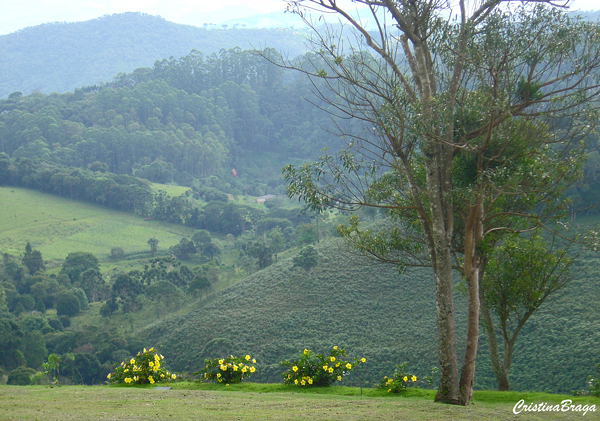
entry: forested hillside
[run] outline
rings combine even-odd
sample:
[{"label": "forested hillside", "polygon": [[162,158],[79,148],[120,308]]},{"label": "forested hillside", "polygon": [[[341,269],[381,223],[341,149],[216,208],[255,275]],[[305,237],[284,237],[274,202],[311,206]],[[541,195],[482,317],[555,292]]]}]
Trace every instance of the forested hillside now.
[{"label": "forested hillside", "polygon": [[287,53],[293,57],[305,52],[303,41],[297,30],[285,29],[244,29],[239,27],[227,29],[202,26],[203,22],[198,22],[198,27],[171,23],[159,17],[138,13],[125,13],[105,16],[85,22],[69,23],[50,23],[24,29],[11,34],[0,36],[0,98],[6,98],[11,92],[20,91],[27,95],[36,90],[48,94],[53,92],[62,93],[102,81],[110,81],[118,72],[128,73],[139,67],[150,66],[157,60],[172,57],[178,58],[187,54],[194,48],[208,55],[224,49],[239,47],[243,49],[271,47]]}]

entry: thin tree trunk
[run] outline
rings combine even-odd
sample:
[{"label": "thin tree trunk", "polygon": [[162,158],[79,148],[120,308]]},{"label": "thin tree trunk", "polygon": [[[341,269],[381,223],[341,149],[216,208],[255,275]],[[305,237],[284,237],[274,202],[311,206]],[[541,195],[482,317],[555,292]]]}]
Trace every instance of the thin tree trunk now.
[{"label": "thin tree trunk", "polygon": [[479,281],[479,268],[480,260],[477,251],[477,244],[482,236],[480,204],[478,203],[470,207],[465,228],[464,261],[464,274],[467,282],[468,298],[468,307],[467,340],[464,359],[461,371],[460,388],[460,405],[469,405],[472,397],[474,385],[475,365],[478,344],[479,332],[479,318],[480,304]]}]

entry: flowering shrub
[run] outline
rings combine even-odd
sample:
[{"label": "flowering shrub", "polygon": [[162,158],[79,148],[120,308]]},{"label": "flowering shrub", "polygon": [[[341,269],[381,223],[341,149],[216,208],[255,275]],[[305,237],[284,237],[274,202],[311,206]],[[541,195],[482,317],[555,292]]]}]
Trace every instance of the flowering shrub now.
[{"label": "flowering shrub", "polygon": [[342,377],[346,375],[359,365],[365,363],[365,358],[349,360],[345,360],[346,354],[345,350],[334,346],[328,355],[318,354],[314,354],[309,350],[300,351],[300,357],[292,362],[286,361],[281,362],[280,365],[290,368],[282,374],[285,384],[292,384],[300,386],[329,386],[337,381],[341,381]]},{"label": "flowering shrub", "polygon": [[413,384],[417,381],[417,377],[413,375],[406,372],[407,364],[409,363],[405,362],[398,365],[394,372],[393,376],[389,379],[386,375],[376,387],[382,389],[387,389],[388,392],[393,393],[400,393],[406,390],[408,386],[412,383]]},{"label": "flowering shrub", "polygon": [[138,353],[135,357],[123,362],[119,365],[115,365],[114,373],[107,374],[108,382],[112,384],[151,384],[168,381],[176,379],[176,375],[170,373],[161,366],[161,361],[165,358],[156,352],[153,347],[148,350],[144,348],[143,351]]},{"label": "flowering shrub", "polygon": [[241,358],[238,358],[231,355],[226,358],[218,358],[211,360],[205,359],[205,367],[202,371],[204,379],[227,384],[241,382],[244,378],[249,377],[255,372],[255,366],[256,360],[251,358],[249,354]]}]

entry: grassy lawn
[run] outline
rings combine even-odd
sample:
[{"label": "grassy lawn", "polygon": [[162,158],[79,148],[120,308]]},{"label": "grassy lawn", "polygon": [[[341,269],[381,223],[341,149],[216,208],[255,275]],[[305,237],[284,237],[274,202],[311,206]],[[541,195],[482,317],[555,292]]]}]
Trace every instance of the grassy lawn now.
[{"label": "grassy lawn", "polygon": [[514,415],[512,411],[514,404],[520,399],[525,399],[527,403],[549,402],[556,405],[564,399],[573,399],[577,402],[599,405],[600,399],[584,399],[558,395],[487,392],[476,392],[473,404],[467,408],[433,403],[434,391],[413,390],[406,396],[391,396],[382,391],[366,388],[362,397],[357,388],[335,387],[324,390],[302,390],[290,386],[255,384],[250,383],[228,387],[202,384],[175,383],[172,390],[158,390],[151,388],[92,386],[68,386],[57,388],[42,386],[0,386],[0,420],[281,420],[434,420],[438,421],[463,420],[562,420],[599,419],[599,412],[588,412],[585,416],[580,412],[531,412]]}]

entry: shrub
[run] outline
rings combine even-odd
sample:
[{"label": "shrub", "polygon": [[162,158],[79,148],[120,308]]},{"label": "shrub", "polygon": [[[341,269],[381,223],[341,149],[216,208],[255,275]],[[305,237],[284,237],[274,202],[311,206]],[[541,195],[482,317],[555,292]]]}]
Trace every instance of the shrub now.
[{"label": "shrub", "polygon": [[165,357],[155,352],[154,347],[147,350],[145,348],[134,357],[127,361],[123,361],[120,365],[115,365],[114,373],[109,373],[107,377],[109,383],[114,384],[151,384],[168,381],[176,379],[176,375],[170,373],[161,366],[161,361]]},{"label": "shrub", "polygon": [[588,379],[589,390],[589,394],[600,397],[600,363],[596,365],[597,370],[597,374],[594,376],[590,376]]},{"label": "shrub", "polygon": [[346,360],[346,354],[345,350],[335,346],[330,350],[329,355],[317,354],[313,354],[310,350],[305,349],[299,353],[300,357],[292,362],[284,361],[279,364],[290,368],[282,374],[285,384],[292,384],[300,386],[329,386],[335,382],[340,381],[354,369],[365,362],[365,358],[358,359]]},{"label": "shrub", "polygon": [[240,383],[244,378],[249,377],[255,372],[255,366],[256,360],[251,358],[250,355],[246,355],[242,358],[238,358],[231,355],[226,358],[217,358],[212,360],[206,359],[205,362],[205,367],[202,371],[204,379],[212,381],[227,384],[234,383]]},{"label": "shrub", "polygon": [[31,378],[37,373],[34,369],[26,367],[18,367],[10,372],[7,382],[8,385],[23,385],[23,386],[31,384]]},{"label": "shrub", "polygon": [[407,367],[408,363],[406,362],[397,365],[393,375],[390,379],[386,376],[375,386],[380,389],[387,389],[388,392],[393,393],[400,393],[405,391],[410,384],[414,384],[417,380],[417,377],[413,375],[406,372]]}]

